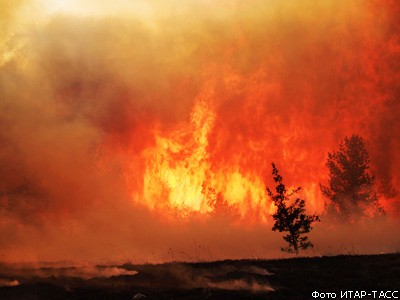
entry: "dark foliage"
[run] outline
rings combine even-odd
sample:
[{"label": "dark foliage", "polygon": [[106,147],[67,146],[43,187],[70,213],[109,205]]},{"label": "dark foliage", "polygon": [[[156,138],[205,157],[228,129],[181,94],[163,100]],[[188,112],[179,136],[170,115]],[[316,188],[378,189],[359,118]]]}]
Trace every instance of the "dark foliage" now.
[{"label": "dark foliage", "polygon": [[326,165],[329,171],[329,186],[320,185],[321,190],[324,195],[331,200],[332,204],[328,207],[331,214],[337,214],[347,221],[350,221],[359,216],[365,213],[368,208],[372,208],[373,211],[379,214],[383,214],[383,210],[378,206],[378,196],[374,189],[374,176],[369,175],[369,164],[370,162],[368,153],[366,149],[364,140],[359,135],[353,135],[349,138],[347,137],[339,144],[339,150],[332,153],[328,153],[328,157]]},{"label": "dark foliage", "polygon": [[213,209],[210,213],[213,217],[222,218],[227,218],[233,220],[239,217],[238,209],[235,205],[231,205],[226,201],[221,192],[217,192],[214,188],[207,187],[204,183],[202,186],[202,193],[207,200],[207,204]]},{"label": "dark foliage", "polygon": [[301,188],[300,187],[288,193],[284,184],[283,183],[283,179],[274,163],[272,163],[272,173],[276,186],[276,193],[273,193],[268,187],[267,190],[268,194],[274,202],[277,210],[273,216],[275,223],[272,229],[273,231],[286,232],[289,233],[282,238],[288,243],[288,247],[281,249],[284,251],[298,254],[300,249],[306,249],[313,246],[313,245],[305,234],[310,232],[312,228],[312,223],[320,220],[317,215],[309,215],[305,214],[305,200],[297,198],[290,205],[289,202],[291,196],[299,192]]}]

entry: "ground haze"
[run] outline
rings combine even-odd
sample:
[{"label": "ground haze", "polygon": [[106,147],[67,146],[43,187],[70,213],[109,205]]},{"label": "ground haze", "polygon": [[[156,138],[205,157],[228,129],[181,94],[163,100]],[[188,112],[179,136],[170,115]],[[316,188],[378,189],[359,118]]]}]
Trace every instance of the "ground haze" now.
[{"label": "ground haze", "polygon": [[0,299],[6,299],[312,299],[312,292],[329,293],[335,292],[340,298],[340,292],[349,291],[365,291],[369,294],[373,291],[394,291],[400,288],[400,253],[396,254],[368,255],[349,255],[268,260],[229,260],[212,262],[148,264],[142,265],[126,264],[117,266],[73,267],[52,267],[32,268],[3,265],[0,272]]}]

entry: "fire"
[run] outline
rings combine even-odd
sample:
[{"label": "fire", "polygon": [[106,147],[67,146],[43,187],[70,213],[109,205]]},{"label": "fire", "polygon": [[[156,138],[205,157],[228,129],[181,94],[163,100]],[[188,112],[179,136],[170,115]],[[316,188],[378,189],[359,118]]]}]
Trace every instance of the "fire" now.
[{"label": "fire", "polygon": [[[81,256],[82,248],[88,246],[87,258],[97,253],[109,258],[109,250],[102,242],[112,240],[115,245],[124,245],[138,255],[151,253],[153,248],[180,245],[188,250],[194,237],[206,245],[218,245],[224,255],[241,244],[242,236],[252,235],[254,249],[263,242],[266,248],[275,235],[264,238],[269,228],[274,207],[266,192],[266,187],[273,188],[271,162],[276,163],[287,187],[302,187],[300,197],[305,200],[308,212],[324,216],[326,200],[320,190],[320,184],[326,184],[329,176],[325,165],[328,153],[334,151],[343,137],[357,134],[364,138],[383,205],[389,217],[398,219],[400,153],[399,94],[400,29],[398,20],[400,2],[391,0],[327,1],[304,0],[270,1],[197,1],[121,0],[117,1],[39,0],[0,1],[0,172],[0,247],[10,257],[29,257],[22,249],[33,249],[47,259],[70,251],[64,244],[74,249],[77,257]],[[179,227],[196,218],[193,226]],[[52,248],[42,241],[53,241]],[[232,234],[220,239],[227,230]]]},{"label": "fire", "polygon": [[[242,219],[258,210],[255,220],[267,221],[267,214],[271,213],[274,209],[272,202],[267,199],[265,191],[265,182],[256,174],[243,170],[236,164],[218,166],[218,169],[212,166],[216,163],[211,160],[210,151],[216,145],[210,145],[210,135],[215,128],[216,113],[215,108],[217,100],[214,92],[215,86],[215,80],[209,80],[204,86],[201,93],[196,97],[189,120],[165,129],[154,129],[155,145],[145,149],[142,157],[145,162],[142,193],[132,190],[133,198],[139,202],[144,203],[151,209],[164,210],[173,210],[182,216],[186,216],[192,212],[198,212],[204,214],[212,213],[217,210],[216,197],[227,203],[225,209],[234,209]],[[124,173],[128,178],[134,175],[129,172]]]},{"label": "fire", "polygon": [[188,209],[196,211],[207,212],[210,208],[205,201],[202,191],[202,186],[206,180],[209,167],[208,155],[207,151],[208,143],[208,134],[212,128],[214,119],[211,103],[212,93],[204,93],[197,98],[187,127],[186,124],[180,124],[168,132],[162,133],[156,133],[156,144],[154,148],[147,149],[144,156],[146,161],[146,168],[144,176],[144,198],[147,204],[152,208],[156,206],[174,207],[178,209]]},{"label": "fire", "polygon": [[[48,4],[42,14],[61,13],[81,21],[83,26],[69,26],[69,18],[44,26],[55,41],[60,40],[58,48],[49,43],[49,53],[68,49],[62,59],[54,58],[47,63],[47,70],[63,70],[65,66],[76,66],[76,70],[58,74],[55,86],[50,88],[59,99],[56,110],[61,118],[82,116],[82,123],[94,125],[94,130],[106,133],[100,147],[108,148],[110,157],[121,155],[126,159],[121,162],[129,192],[134,201],[159,212],[174,211],[183,216],[189,213],[211,214],[216,211],[216,198],[225,208],[234,210],[242,219],[265,223],[274,208],[264,189],[270,184],[270,163],[274,160],[285,175],[288,185],[301,186],[310,211],[324,211],[324,202],[318,184],[326,178],[325,157],[345,134],[365,131],[366,140],[386,125],[383,121],[373,130],[365,130],[370,118],[370,103],[375,103],[384,111],[389,102],[379,101],[378,77],[373,66],[381,66],[377,52],[381,47],[356,29],[368,26],[373,17],[367,6],[356,4],[342,4],[343,15],[332,14],[328,5],[317,4],[310,13],[300,10],[287,8],[293,22],[274,17],[281,4],[264,5],[262,1],[244,5],[245,10],[219,2],[224,9],[218,17],[209,16],[201,5],[193,24],[182,17],[180,8],[173,17],[167,17],[170,10],[168,4],[160,9],[152,2],[134,1],[126,7],[118,6],[110,10],[108,4],[91,1],[85,4],[72,0],[57,1],[37,0],[30,4]],[[109,16],[115,13],[121,17],[121,35],[115,35],[115,30],[108,31]],[[168,108],[180,115],[179,121],[168,122]],[[354,56],[359,53],[357,45],[347,44],[346,40],[359,41],[366,54]],[[86,41],[104,34],[109,36],[94,46]],[[165,22],[180,23],[174,30],[166,30]],[[320,13],[327,18],[327,27],[308,26],[313,23],[324,25]],[[381,175],[391,180],[389,166],[384,167]],[[92,24],[84,18],[89,14],[99,19]],[[130,15],[142,24],[126,21],[123,16]],[[388,43],[390,51],[398,51],[392,39]],[[6,52],[4,62],[12,60],[11,52]],[[96,70],[82,77],[80,70]],[[341,111],[345,108],[338,125],[337,110]],[[155,88],[149,89],[149,84],[154,84]],[[192,6],[191,1],[183,10]]]}]

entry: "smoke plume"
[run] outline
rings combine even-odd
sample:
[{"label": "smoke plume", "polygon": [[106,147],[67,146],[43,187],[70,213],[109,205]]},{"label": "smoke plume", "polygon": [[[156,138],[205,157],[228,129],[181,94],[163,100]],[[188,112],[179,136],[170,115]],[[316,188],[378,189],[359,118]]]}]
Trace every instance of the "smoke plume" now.
[{"label": "smoke plume", "polygon": [[[365,139],[371,159],[371,168],[381,189],[381,203],[387,212],[387,220],[377,227],[366,224],[351,228],[352,235],[347,236],[347,230],[322,222],[315,230],[315,244],[321,243],[320,253],[343,251],[337,244],[353,245],[359,252],[392,251],[400,246],[394,229],[399,215],[398,189],[400,185],[400,88],[399,83],[400,45],[399,4],[395,1],[258,1],[157,1],[73,1],[27,0],[23,1],[0,1],[0,162],[0,260],[10,261],[63,260],[120,260],[157,261],[279,256],[280,235],[270,232],[273,207],[265,192],[266,186],[273,186],[269,162],[276,163],[288,185],[302,186],[309,210],[323,215],[326,201],[319,189],[319,183],[327,182],[326,157],[346,135],[359,134]],[[328,231],[337,232],[329,242],[323,236]],[[362,241],[354,241],[358,229],[361,233]],[[366,234],[381,229],[372,236]]]}]

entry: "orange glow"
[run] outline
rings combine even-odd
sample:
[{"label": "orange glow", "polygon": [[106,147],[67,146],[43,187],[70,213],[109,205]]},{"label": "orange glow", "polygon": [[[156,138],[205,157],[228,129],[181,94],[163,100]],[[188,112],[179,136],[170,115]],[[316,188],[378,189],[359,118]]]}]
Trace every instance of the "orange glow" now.
[{"label": "orange glow", "polygon": [[203,202],[202,186],[206,179],[208,166],[208,157],[207,153],[208,139],[208,134],[213,124],[213,117],[212,112],[208,105],[210,95],[201,95],[197,99],[188,125],[177,126],[166,133],[166,137],[156,132],[156,144],[154,148],[147,149],[144,156],[147,164],[144,176],[144,198],[152,208],[165,199],[167,203],[166,207],[186,208],[197,211],[208,211],[209,207]]},{"label": "orange glow", "polygon": [[[26,0],[10,1],[0,0],[0,233],[0,249],[5,249],[6,259],[59,259],[70,253],[73,258],[85,252],[86,257],[109,257],[109,252],[120,253],[113,245],[120,245],[135,256],[153,260],[166,260],[166,249],[175,245],[189,250],[194,240],[215,246],[215,257],[249,255],[247,245],[235,248],[236,244],[251,244],[260,251],[278,249],[274,235],[269,234],[274,207],[266,192],[266,187],[273,188],[270,163],[275,161],[287,187],[302,187],[300,196],[306,200],[307,211],[324,216],[326,202],[318,186],[328,181],[328,172],[325,166],[328,153],[334,151],[346,135],[358,134],[364,138],[371,160],[371,166],[388,220],[397,222],[399,214],[400,160],[400,128],[399,73],[400,51],[399,2],[388,0],[335,1],[259,0],[243,1],[209,0],[201,1],[121,0],[111,1],[89,0]],[[330,230],[329,224],[322,221],[318,226],[322,230]],[[383,223],[380,228],[395,236],[390,227]],[[54,241],[49,248],[39,241]],[[149,257],[155,248],[163,253]]]},{"label": "orange glow", "polygon": [[[237,165],[229,166],[217,171],[213,171],[209,153],[209,135],[215,124],[215,113],[213,107],[215,103],[213,90],[215,84],[211,81],[206,83],[202,93],[195,99],[194,106],[190,116],[190,120],[178,124],[164,132],[156,132],[155,146],[145,150],[143,157],[146,164],[144,176],[143,196],[139,195],[134,196],[135,199],[145,200],[148,206],[153,209],[175,209],[184,215],[192,211],[204,213],[210,213],[213,209],[210,205],[208,198],[203,188],[211,188],[222,194],[228,204],[240,209],[240,214],[243,218],[253,205],[267,213],[272,213],[273,207],[271,203],[266,201],[265,185],[260,178],[250,173],[239,172]],[[127,178],[132,174],[126,173]]]}]

